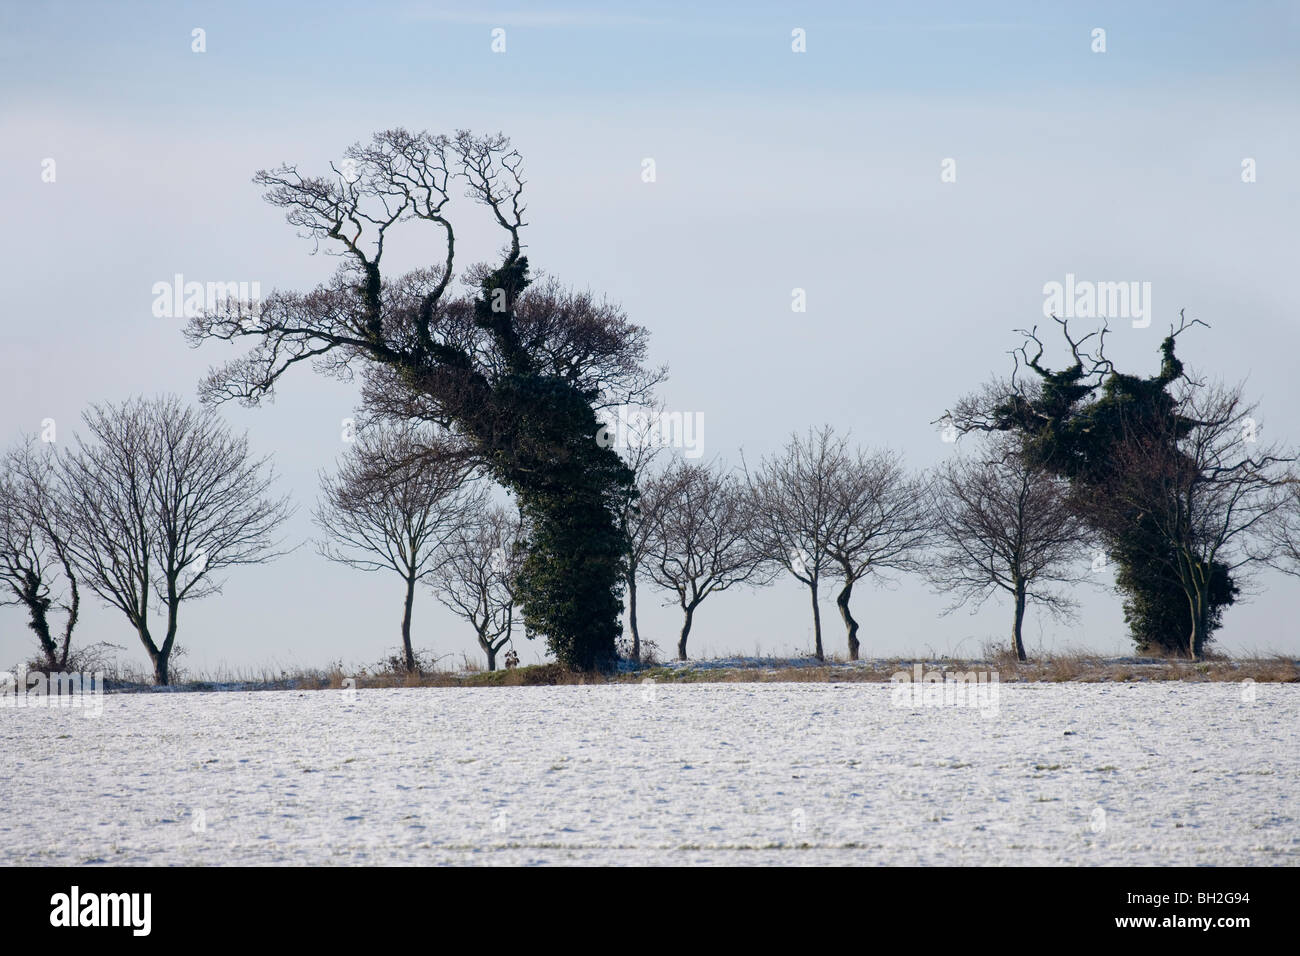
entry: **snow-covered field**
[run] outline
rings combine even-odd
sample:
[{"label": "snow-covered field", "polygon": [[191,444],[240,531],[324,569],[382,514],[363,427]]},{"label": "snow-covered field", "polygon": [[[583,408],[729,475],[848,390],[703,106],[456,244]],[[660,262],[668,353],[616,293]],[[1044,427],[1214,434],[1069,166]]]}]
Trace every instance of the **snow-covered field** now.
[{"label": "snow-covered field", "polygon": [[601,864],[1300,864],[1300,685],[1257,685],[1252,702],[1239,683],[1002,684],[996,716],[964,707],[895,707],[889,685],[747,683],[107,695],[97,719],[70,710],[0,709],[3,793],[0,797],[0,864],[596,863]]}]

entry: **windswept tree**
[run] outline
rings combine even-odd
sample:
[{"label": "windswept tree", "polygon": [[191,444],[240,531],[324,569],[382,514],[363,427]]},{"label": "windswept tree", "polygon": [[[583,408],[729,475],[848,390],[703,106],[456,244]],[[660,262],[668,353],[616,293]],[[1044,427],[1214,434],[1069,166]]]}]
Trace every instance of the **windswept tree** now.
[{"label": "windswept tree", "polygon": [[657,502],[650,555],[646,563],[648,575],[658,586],[673,593],[684,615],[677,648],[679,660],[687,660],[687,643],[697,608],[708,596],[745,583],[758,583],[764,580],[763,557],[751,544],[751,511],[743,485],[735,476],[722,472],[717,466],[679,460],[648,483],[648,493]]},{"label": "windswept tree", "polygon": [[[1161,433],[1170,441],[1191,431],[1195,422],[1179,419],[1177,388],[1188,379],[1175,351],[1178,337],[1201,321],[1188,321],[1180,315],[1180,322],[1160,344],[1162,359],[1158,373],[1144,376],[1119,372],[1105,353],[1106,324],[1082,336],[1072,332],[1066,319],[1055,320],[1070,352],[1070,360],[1058,369],[1044,363],[1045,346],[1036,329],[1021,330],[1026,341],[1015,351],[1012,376],[960,401],[945,417],[961,432],[1010,432],[1020,437],[1027,462],[1067,479],[1075,507],[1086,510],[1089,502],[1105,501],[1125,478],[1116,449],[1134,429],[1150,434]],[[1138,509],[1098,530],[1116,568],[1116,587],[1124,594],[1124,611],[1137,647],[1182,654],[1196,625],[1175,567],[1178,559],[1171,549],[1153,561],[1155,548],[1173,548],[1151,520],[1149,511]],[[1207,642],[1226,606],[1232,604],[1238,591],[1226,565],[1218,561],[1206,570],[1208,583]]]},{"label": "windswept tree", "polygon": [[401,631],[405,669],[412,673],[418,668],[410,636],[416,583],[427,580],[445,558],[444,546],[481,504],[485,490],[467,485],[468,469],[460,452],[445,438],[415,426],[397,427],[376,426],[362,429],[339,463],[337,474],[321,476],[322,495],[313,519],[324,535],[317,548],[325,558],[365,571],[391,570],[401,576],[405,586]]},{"label": "windswept tree", "polygon": [[849,605],[856,582],[889,571],[910,572],[925,568],[924,551],[931,541],[933,526],[926,480],[908,475],[900,455],[891,451],[867,452],[859,449],[851,456],[832,456],[830,517],[823,547],[841,587],[835,600],[847,631],[849,660],[859,660],[859,622],[852,616]]},{"label": "windswept tree", "polygon": [[[201,391],[207,401],[260,402],[291,367],[304,362],[342,376],[362,371],[370,413],[424,421],[454,433],[492,477],[512,491],[529,525],[527,553],[518,585],[522,611],[529,632],[544,635],[559,662],[581,670],[612,665],[619,633],[626,546],[617,511],[633,478],[615,449],[598,445],[598,407],[645,398],[663,374],[644,365],[647,335],[616,307],[548,282],[534,284],[521,239],[525,213],[521,156],[503,135],[475,136],[464,130],[452,137],[394,129],[347,149],[343,163],[324,176],[307,176],[291,165],[256,174],[268,201],[310,238],[339,250],[346,260],[333,279],[307,293],[272,291],[260,304],[234,303],[193,320],[187,333],[194,344],[211,339],[251,343],[250,353],[211,372]],[[504,232],[507,245],[497,262],[464,271],[465,295],[454,291],[456,241],[449,206],[459,184]],[[382,261],[394,225],[424,224],[441,237],[444,255],[429,267],[393,275]]]},{"label": "windswept tree", "polygon": [[1125,411],[1119,416],[1123,434],[1112,450],[1115,476],[1104,491],[1085,500],[1087,511],[1110,538],[1120,539],[1136,514],[1146,530],[1136,554],[1149,570],[1179,582],[1189,624],[1181,651],[1192,660],[1201,658],[1213,628],[1218,624],[1215,597],[1219,576],[1229,576],[1236,593],[1253,567],[1273,561],[1276,553],[1275,527],[1284,515],[1294,459],[1274,443],[1264,442],[1256,405],[1245,401],[1242,387],[1210,384],[1188,377],[1174,392],[1175,403],[1168,415],[1155,418]]},{"label": "windswept tree", "polygon": [[[194,410],[171,396],[93,406],[82,415],[87,434],[77,436],[77,449],[62,456],[59,507],[67,520],[67,548],[80,579],[108,604],[124,612],[152,661],[158,685],[169,684],[169,663],[176,643],[180,604],[222,591],[218,573],[238,565],[263,563],[275,555],[273,533],[291,511],[286,498],[272,496],[274,476],[268,459],[252,457],[246,436],[233,434],[211,411]],[[163,616],[161,641],[151,615],[156,610]]]},{"label": "windswept tree", "polygon": [[824,661],[819,600],[820,583],[834,565],[826,548],[833,515],[837,505],[837,483],[848,466],[847,438],[836,436],[829,425],[816,430],[810,429],[804,438],[794,433],[779,454],[763,459],[753,475],[746,468],[747,505],[751,518],[750,542],[766,561],[788,572],[809,590],[812,607],[815,658]]},{"label": "windswept tree", "polygon": [[[29,626],[36,635],[43,665],[56,673],[67,670],[73,633],[79,614],[78,577],[71,563],[65,519],[57,510],[57,480],[55,455],[40,451],[33,440],[29,439],[10,449],[0,462],[0,604],[20,604],[28,614]],[[63,612],[62,627],[51,620],[51,610],[57,606]]]},{"label": "windswept tree", "polygon": [[926,573],[935,587],[955,595],[951,611],[972,601],[976,609],[995,593],[1005,592],[1013,604],[1012,647],[1019,661],[1027,660],[1022,634],[1026,604],[1035,603],[1055,616],[1071,614],[1075,604],[1057,585],[1076,583],[1089,573],[1083,559],[1089,540],[1088,527],[1067,499],[1068,483],[1045,469],[1029,462],[1014,438],[998,436],[976,456],[952,458],[939,467],[929,493],[936,537]]},{"label": "windswept tree", "polygon": [[479,645],[486,655],[489,672],[495,670],[497,653],[513,639],[518,578],[523,564],[525,530],[518,513],[480,500],[467,514],[460,527],[447,543],[445,558],[436,566],[430,582],[438,600],[474,628]]}]

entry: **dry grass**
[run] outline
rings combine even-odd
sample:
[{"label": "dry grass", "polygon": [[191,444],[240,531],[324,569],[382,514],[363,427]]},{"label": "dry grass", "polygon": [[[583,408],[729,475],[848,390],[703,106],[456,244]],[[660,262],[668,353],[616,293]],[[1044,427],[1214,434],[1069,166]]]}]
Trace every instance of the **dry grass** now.
[{"label": "dry grass", "polygon": [[[178,675],[172,686],[187,690],[241,690],[448,687],[503,687],[638,683],[887,683],[898,672],[911,672],[918,663],[926,672],[995,672],[1000,683],[1031,682],[1121,682],[1156,681],[1300,683],[1300,660],[1279,653],[1231,659],[1221,655],[1199,662],[1170,658],[1104,658],[1081,650],[1034,656],[1023,663],[1004,650],[987,646],[983,657],[967,659],[943,658],[878,659],[848,663],[831,660],[820,664],[777,659],[748,661],[742,666],[711,666],[705,661],[672,666],[650,665],[609,674],[573,673],[554,663],[486,671],[478,661],[466,658],[456,670],[438,668],[438,661],[422,661],[420,669],[409,674],[393,660],[356,668],[337,661],[319,669],[256,668]],[[148,690],[153,675],[121,667],[103,668],[109,690]]]}]

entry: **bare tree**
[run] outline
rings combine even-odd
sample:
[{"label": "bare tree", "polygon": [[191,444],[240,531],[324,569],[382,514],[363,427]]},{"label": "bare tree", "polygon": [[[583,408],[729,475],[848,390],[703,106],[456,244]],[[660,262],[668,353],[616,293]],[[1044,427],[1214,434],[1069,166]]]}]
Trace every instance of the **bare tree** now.
[{"label": "bare tree", "polygon": [[[270,496],[274,476],[268,460],[251,457],[246,436],[235,436],[212,412],[190,409],[173,396],[149,400],[136,398],[119,405],[94,405],[82,416],[89,436],[77,436],[78,449],[61,457],[59,507],[68,517],[68,549],[80,579],[110,605],[125,613],[153,662],[157,684],[167,685],[181,603],[221,592],[216,572],[238,565],[263,563],[274,556],[272,534],[290,512],[287,499]],[[155,608],[166,617],[163,640],[156,642],[149,618]]]},{"label": "bare tree", "polygon": [[823,549],[843,583],[835,601],[846,627],[850,660],[859,660],[858,621],[852,616],[849,605],[856,582],[881,571],[915,571],[924,569],[923,551],[932,541],[933,525],[926,481],[908,475],[898,454],[887,450],[870,453],[858,449],[853,457],[833,456],[830,476],[832,508]]},{"label": "bare tree", "polygon": [[417,666],[410,635],[416,582],[427,579],[445,557],[442,547],[484,498],[485,490],[466,486],[470,470],[449,439],[410,425],[397,427],[376,425],[361,429],[354,444],[340,461],[337,475],[321,477],[322,496],[314,515],[316,525],[327,535],[317,546],[325,558],[365,571],[390,570],[400,574],[405,585],[401,632],[405,669],[413,673]]},{"label": "bare tree", "polygon": [[1014,440],[990,440],[981,456],[951,459],[938,469],[930,497],[938,544],[927,573],[936,588],[956,594],[950,611],[973,600],[977,608],[993,594],[1004,590],[1013,600],[1012,646],[1019,660],[1026,660],[1022,628],[1027,603],[1036,603],[1055,615],[1070,614],[1075,603],[1051,585],[1075,583],[1088,574],[1080,559],[1089,541],[1086,524],[1066,500],[1066,483],[1043,469],[1030,465]]},{"label": "bare tree", "polygon": [[432,587],[439,601],[474,627],[479,645],[486,655],[489,671],[495,671],[497,653],[512,640],[515,620],[516,582],[524,557],[524,529],[519,514],[494,505],[487,505],[480,499],[466,515],[461,527],[446,544],[446,558],[437,565],[431,576]]},{"label": "bare tree", "polygon": [[784,569],[809,589],[813,613],[815,658],[824,660],[819,601],[820,583],[832,565],[826,546],[836,502],[836,482],[848,464],[845,438],[836,437],[829,425],[816,430],[810,429],[804,439],[794,433],[779,454],[762,460],[756,474],[746,474],[751,522],[751,543],[766,561]]},{"label": "bare tree", "polygon": [[1179,385],[1171,413],[1160,417],[1123,415],[1123,435],[1113,449],[1116,478],[1104,493],[1086,498],[1085,506],[1107,537],[1116,537],[1134,520],[1148,531],[1141,556],[1152,570],[1165,569],[1180,583],[1190,612],[1191,625],[1184,650],[1190,659],[1200,659],[1214,624],[1215,591],[1231,576],[1243,583],[1246,568],[1276,561],[1279,525],[1283,526],[1288,493],[1294,486],[1289,466],[1296,460],[1275,444],[1262,442],[1256,405],[1246,402],[1241,385],[1207,384],[1187,376]]},{"label": "bare tree", "polygon": [[675,594],[684,615],[678,646],[678,658],[685,661],[687,643],[696,610],[705,597],[743,583],[764,580],[763,557],[751,544],[751,514],[743,486],[735,476],[721,472],[717,467],[693,462],[679,461],[647,483],[649,494],[657,501],[650,553],[646,566],[651,579],[661,587]]},{"label": "bare tree", "polygon": [[1271,566],[1287,574],[1300,577],[1300,475],[1293,469],[1290,481],[1281,493],[1282,499],[1281,505],[1268,530],[1270,536]]},{"label": "bare tree", "polygon": [[659,502],[655,492],[657,488],[649,483],[653,467],[664,447],[656,438],[656,425],[663,412],[663,404],[655,403],[646,407],[642,415],[628,417],[627,447],[620,449],[624,461],[633,476],[633,482],[623,495],[618,508],[618,519],[627,542],[625,577],[627,592],[628,624],[632,639],[632,659],[639,663],[641,659],[641,641],[637,614],[638,582],[644,572],[643,566],[651,550]]},{"label": "bare tree", "polygon": [[[0,585],[13,595],[0,604],[20,604],[27,610],[30,627],[36,635],[45,666],[54,671],[66,671],[69,662],[72,636],[79,614],[79,592],[76,572],[72,566],[63,517],[57,512],[55,455],[38,451],[32,438],[9,450],[0,464]],[[49,612],[57,603],[64,613],[63,625],[56,635]]]}]

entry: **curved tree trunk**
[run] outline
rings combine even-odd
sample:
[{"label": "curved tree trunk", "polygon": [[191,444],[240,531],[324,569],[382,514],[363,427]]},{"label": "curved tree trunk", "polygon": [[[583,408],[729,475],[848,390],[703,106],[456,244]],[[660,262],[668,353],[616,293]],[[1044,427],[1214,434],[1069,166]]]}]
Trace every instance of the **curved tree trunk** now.
[{"label": "curved tree trunk", "polygon": [[1181,650],[1191,661],[1199,660],[1203,653],[1209,630],[1209,587],[1208,574],[1201,573],[1206,566],[1185,555],[1180,555],[1178,576],[1188,603],[1190,626]]},{"label": "curved tree trunk", "polygon": [[66,671],[70,654],[72,634],[79,615],[79,593],[75,579],[69,571],[67,575],[70,591],[70,597],[68,605],[68,616],[64,628],[61,657],[59,667],[60,671]]},{"label": "curved tree trunk", "polygon": [[695,607],[691,605],[685,609],[684,621],[680,634],[678,646],[678,660],[687,660],[687,655],[686,651],[688,636],[692,627],[693,615]]},{"label": "curved tree trunk", "polygon": [[158,686],[169,686],[171,677],[170,668],[170,657],[173,652],[178,620],[179,599],[171,598],[168,604],[167,634],[160,648],[155,645],[146,624],[142,621],[138,626],[138,631],[154,665],[155,671],[155,681]]},{"label": "curved tree trunk", "polygon": [[414,673],[416,668],[411,639],[411,627],[413,600],[415,585],[415,578],[412,574],[406,577],[406,590],[401,632],[402,636],[406,673]]},{"label": "curved tree trunk", "polygon": [[849,609],[849,603],[852,593],[854,582],[850,579],[846,579],[846,583],[837,596],[836,602],[847,630],[849,661],[857,661],[859,657],[859,649],[860,645],[857,635],[859,628],[859,624],[853,617]]},{"label": "curved tree trunk", "polygon": [[153,641],[147,625],[142,623],[137,626],[137,631],[154,668],[156,686],[168,686],[170,682],[169,663],[171,648],[171,642],[165,642],[160,649]]},{"label": "curved tree trunk", "polygon": [[69,659],[72,635],[79,616],[79,591],[76,576],[67,553],[60,540],[55,537],[56,550],[63,568],[64,574],[69,586],[69,599],[67,607],[67,615],[63,635],[62,653],[60,663],[60,671],[66,671]]},{"label": "curved tree trunk", "polygon": [[49,599],[41,596],[41,581],[33,572],[26,572],[21,589],[15,587],[23,604],[27,607],[30,616],[29,627],[35,632],[43,655],[51,668],[56,668],[59,664],[57,647],[51,635],[48,620]]},{"label": "curved tree trunk", "polygon": [[1204,652],[1204,646],[1207,640],[1209,611],[1208,606],[1208,597],[1198,586],[1191,605],[1192,627],[1188,642],[1188,649],[1189,658],[1194,661],[1200,660]]},{"label": "curved tree trunk", "polygon": [[809,585],[813,610],[814,628],[815,650],[814,655],[817,660],[824,661],[824,653],[822,640],[820,614],[818,598],[818,584],[815,577]]},{"label": "curved tree trunk", "polygon": [[1026,602],[1026,589],[1024,581],[1016,581],[1014,596],[1015,602],[1013,628],[1012,633],[1013,647],[1018,661],[1023,662],[1027,660],[1022,637],[1022,628]]},{"label": "curved tree trunk", "polygon": [[637,617],[637,594],[635,569],[631,569],[627,575],[628,595],[628,610],[629,626],[632,638],[632,659],[639,664],[641,659],[639,631]]}]

